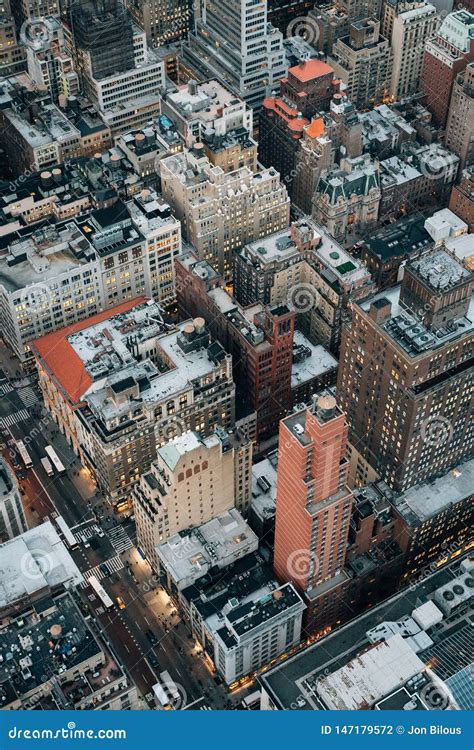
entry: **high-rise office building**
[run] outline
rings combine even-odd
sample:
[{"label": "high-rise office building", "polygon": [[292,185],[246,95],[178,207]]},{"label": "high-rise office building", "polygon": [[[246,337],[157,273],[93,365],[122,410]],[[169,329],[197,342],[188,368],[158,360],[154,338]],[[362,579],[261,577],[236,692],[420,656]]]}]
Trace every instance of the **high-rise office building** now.
[{"label": "high-rise office building", "polygon": [[354,306],[351,325],[343,329],[337,399],[349,418],[351,442],[393,490],[401,491],[441,473],[458,463],[471,452],[474,438],[469,420],[469,410],[472,399],[472,340],[474,304],[472,275],[457,259],[441,248],[406,263],[402,284]]},{"label": "high-rise office building", "polygon": [[11,0],[0,0],[0,77],[13,75],[25,69],[26,65],[26,58],[24,46],[20,45],[17,36],[14,17],[13,18]]},{"label": "high-rise office building", "polygon": [[280,422],[275,532],[274,569],[280,581],[291,581],[303,593],[310,612],[321,593],[321,587],[327,587],[329,580],[338,583],[344,567],[353,495],[347,484],[348,462],[345,456],[348,430],[346,419],[332,394],[314,396],[314,405],[287,417]]},{"label": "high-rise office building", "polygon": [[389,41],[380,35],[380,22],[373,18],[351,22],[349,29],[349,35],[338,39],[333,47],[331,55],[328,59],[329,64],[333,67],[335,76],[340,79],[345,86],[346,95],[356,107],[365,107],[369,103],[379,103],[388,91],[390,81],[392,54]]},{"label": "high-rise office building", "polygon": [[194,148],[164,159],[160,163],[162,195],[172,204],[176,216],[182,223],[185,238],[194,246],[200,258],[207,261],[229,282],[232,276],[233,254],[244,245],[288,226],[290,203],[287,191],[275,169],[271,168],[254,173],[247,165],[227,173],[222,167],[213,165],[206,156],[203,144],[197,144]]},{"label": "high-rise office building", "polygon": [[218,427],[212,435],[205,437],[193,432],[180,435],[158,449],[156,458],[148,472],[144,473],[132,493],[138,543],[152,566],[156,569],[160,568],[156,546],[164,543],[174,535],[199,526],[235,507],[245,513],[250,505],[252,448],[251,441],[238,432],[229,432]]},{"label": "high-rise office building", "polygon": [[275,166],[290,190],[296,173],[295,165],[301,139],[313,116],[323,110],[327,111],[334,93],[338,91],[338,83],[334,81],[334,70],[321,60],[310,59],[302,61],[288,70],[288,74],[280,83],[280,91],[278,96],[269,96],[264,99],[260,120],[259,145],[259,156],[262,163],[267,166]]},{"label": "high-rise office building", "polygon": [[457,77],[454,83],[446,129],[445,143],[448,148],[456,153],[460,159],[460,169],[474,165],[474,62],[472,62]]},{"label": "high-rise office building", "polygon": [[218,77],[224,80],[238,96],[244,98],[249,105],[258,109],[261,105],[266,92],[286,74],[286,61],[283,43],[283,34],[268,23],[268,4],[262,0],[204,0],[202,19],[197,20],[195,32],[190,34],[188,41],[183,50],[183,65],[203,78]]},{"label": "high-rise office building", "polygon": [[391,37],[391,43],[393,55],[393,60],[390,93],[397,100],[419,92],[425,42],[435,34],[440,22],[435,6],[425,2],[420,2],[411,6],[409,10],[405,10],[400,6],[393,19],[393,25]]},{"label": "high-rise office building", "polygon": [[146,33],[148,44],[153,47],[160,47],[185,39],[192,27],[193,19],[193,10],[196,4],[189,0],[126,0],[126,4],[133,19]]},{"label": "high-rise office building", "polygon": [[93,102],[115,135],[146,124],[160,113],[160,95],[165,83],[164,63],[147,44],[145,32],[133,24],[121,0],[88,0],[80,5],[73,4],[69,16],[70,31],[73,44],[75,62],[84,92]]},{"label": "high-rise office building", "polygon": [[448,15],[443,21],[436,36],[426,42],[420,88],[424,95],[424,104],[432,114],[433,120],[439,127],[444,128],[446,124],[453,85],[456,76],[465,68],[467,63],[474,61],[474,14],[464,10],[459,10]]}]

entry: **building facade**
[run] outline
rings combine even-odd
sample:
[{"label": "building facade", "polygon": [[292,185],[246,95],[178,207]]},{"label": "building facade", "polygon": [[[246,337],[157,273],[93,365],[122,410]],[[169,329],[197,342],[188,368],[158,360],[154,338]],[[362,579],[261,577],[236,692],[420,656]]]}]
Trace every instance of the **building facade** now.
[{"label": "building facade", "polygon": [[271,168],[254,173],[247,166],[228,173],[221,167],[214,167],[205,155],[203,145],[199,144],[192,149],[160,162],[162,194],[173,206],[176,216],[182,223],[184,236],[195,248],[200,258],[211,264],[227,281],[231,279],[233,254],[244,245],[288,226],[290,203],[287,191],[275,169]]},{"label": "building facade", "polygon": [[401,287],[394,287],[364,303],[354,306],[352,323],[343,330],[337,390],[340,405],[346,411],[351,430],[351,442],[388,485],[399,492],[445,471],[469,454],[473,439],[468,416],[472,385],[472,276],[456,259],[441,248],[407,263]]},{"label": "building facade", "polygon": [[441,128],[446,127],[453,84],[456,77],[465,68],[467,63],[474,61],[474,14],[463,9],[449,14],[443,21],[435,37],[426,42],[420,86],[423,93],[425,106],[432,114],[434,123]]},{"label": "building facade", "polygon": [[252,442],[236,431],[231,433],[218,428],[214,434],[203,438],[192,432],[178,436],[168,443],[158,448],[156,460],[152,464],[148,473],[144,473],[133,491],[133,502],[138,544],[150,563],[157,570],[161,569],[156,547],[167,542],[173,536],[206,523],[234,507],[246,515],[250,504],[251,482]]},{"label": "building facade", "polygon": [[460,168],[470,167],[474,162],[474,62],[468,65],[463,72],[459,74],[454,82],[446,128],[445,142],[447,147],[460,157]]}]

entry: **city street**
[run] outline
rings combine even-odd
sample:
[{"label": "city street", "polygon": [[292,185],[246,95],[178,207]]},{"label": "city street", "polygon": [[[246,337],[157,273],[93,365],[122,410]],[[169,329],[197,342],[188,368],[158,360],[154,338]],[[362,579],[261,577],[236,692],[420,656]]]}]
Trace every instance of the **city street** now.
[{"label": "city street", "polygon": [[[168,671],[172,679],[185,692],[185,705],[204,699],[207,706],[217,709],[231,708],[234,702],[223,686],[217,684],[206,659],[177,613],[166,592],[152,581],[152,570],[136,549],[134,524],[131,520],[118,518],[97,492],[96,487],[90,477],[41,405],[40,394],[33,383],[24,386],[9,379],[0,370],[0,422],[4,457],[11,464],[15,440],[24,440],[33,462],[33,468],[19,467],[24,479],[19,479],[27,519],[30,526],[40,524],[45,519],[61,514],[80,544],[70,552],[86,580],[94,574],[114,602],[120,597],[125,606],[122,610],[117,606],[107,612],[86,582],[80,590],[80,596],[92,612],[99,631],[129,673],[147,704],[153,707],[152,688],[162,671]],[[66,474],[48,477],[40,462],[48,444],[52,445],[66,468]],[[145,635],[151,629],[158,644],[153,647]]]}]

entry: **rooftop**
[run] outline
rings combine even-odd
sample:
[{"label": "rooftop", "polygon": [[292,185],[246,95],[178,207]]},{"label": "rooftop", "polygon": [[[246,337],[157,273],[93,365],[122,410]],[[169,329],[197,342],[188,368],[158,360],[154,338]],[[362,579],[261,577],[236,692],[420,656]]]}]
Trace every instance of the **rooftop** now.
[{"label": "rooftop", "polygon": [[258,546],[258,539],[237,510],[233,508],[224,514],[211,520],[199,527],[173,536],[165,543],[156,548],[164,567],[171,577],[179,590],[203,578],[213,568],[224,568],[248,554],[257,550]]},{"label": "rooftop", "polygon": [[[456,561],[417,581],[399,593],[321,639],[260,677],[260,681],[278,709],[297,707],[304,710],[325,710],[337,703],[339,708],[355,708],[340,704],[348,700],[352,703],[366,702],[361,708],[373,708],[378,701],[378,708],[401,708],[415,700],[413,707],[429,708],[423,688],[429,683],[444,680],[463,669],[471,662],[472,654],[470,648],[460,650],[460,637],[467,638],[472,628],[464,603],[466,599],[453,597],[453,607],[440,610],[437,591],[456,586],[460,573],[464,578],[472,576],[473,561],[466,557],[462,562]],[[447,654],[448,640],[454,636],[457,640],[457,658],[453,661],[451,648]],[[402,705],[393,705],[394,696],[400,688],[405,691]],[[420,606],[429,601],[434,602],[429,612],[419,611]],[[385,696],[391,700],[380,705]],[[430,616],[436,609],[437,617]]]},{"label": "rooftop", "polygon": [[62,585],[67,586],[71,585],[76,586],[83,581],[82,575],[50,521],[29,530],[0,546],[0,608],[7,607],[47,589],[53,590]]},{"label": "rooftop", "polygon": [[403,219],[385,227],[381,227],[378,231],[367,238],[364,243],[371,252],[383,261],[393,258],[412,254],[423,250],[433,246],[433,240],[425,228],[425,219],[423,216],[415,215]]},{"label": "rooftop", "polygon": [[288,69],[288,74],[293,76],[298,79],[301,83],[307,83],[317,78],[328,75],[334,75],[334,72],[332,68],[321,60],[313,59],[305,61],[302,63]]},{"label": "rooftop", "polygon": [[279,586],[272,581],[262,589],[254,588],[251,594],[241,601],[237,599],[230,599],[220,613],[206,621],[206,625],[226,649],[233,649],[253,631],[262,628],[269,629],[273,620],[280,617],[286,610],[303,611],[305,606],[301,598],[290,582]]},{"label": "rooftop", "polygon": [[291,387],[296,388],[301,385],[325,374],[333,370],[337,370],[338,362],[322,345],[314,345],[299,331],[295,329],[293,348],[293,361],[291,379]]},{"label": "rooftop", "polygon": [[470,495],[474,496],[474,458],[450,471],[442,477],[416,485],[403,493],[395,496],[393,502],[399,513],[409,522],[415,525],[421,523],[469,497]]},{"label": "rooftop", "polygon": [[263,520],[275,517],[278,452],[276,451],[260,461],[253,464],[252,469],[252,493],[251,506],[253,511]]},{"label": "rooftop", "polygon": [[[132,311],[136,311],[139,319],[141,306],[145,304],[145,298],[141,297],[126,302],[111,309],[97,314],[87,319],[58,330],[35,341],[32,345],[33,351],[49,372],[53,374],[63,393],[73,404],[78,403],[93,383],[94,373],[87,370],[87,351],[92,361],[101,350],[104,355],[107,348],[112,350],[111,341],[105,337],[104,330],[110,328],[118,334],[121,326],[126,327],[127,320],[133,321],[134,316]],[[89,349],[87,342],[93,340],[96,325],[99,335],[96,344]],[[130,312],[130,318],[126,317]]]},{"label": "rooftop", "polygon": [[394,341],[412,357],[416,357],[422,353],[444,345],[449,341],[467,333],[474,328],[474,293],[472,296],[467,316],[463,317],[456,321],[449,327],[439,329],[434,332],[426,328],[420,320],[407,312],[400,304],[400,284],[378,293],[372,297],[360,303],[361,309],[368,312],[372,304],[383,303],[386,299],[391,305],[391,316],[379,325]]},{"label": "rooftop", "polygon": [[454,258],[444,250],[440,249],[418,259],[410,262],[409,267],[412,272],[432,289],[436,291],[446,291],[462,282],[466,281],[473,275]]},{"label": "rooftop", "polygon": [[95,657],[100,661],[103,652],[70,594],[64,594],[54,599],[45,599],[38,601],[32,613],[19,618],[0,632],[0,705],[8,706],[12,701],[19,699],[57,677],[59,682],[62,674]]}]

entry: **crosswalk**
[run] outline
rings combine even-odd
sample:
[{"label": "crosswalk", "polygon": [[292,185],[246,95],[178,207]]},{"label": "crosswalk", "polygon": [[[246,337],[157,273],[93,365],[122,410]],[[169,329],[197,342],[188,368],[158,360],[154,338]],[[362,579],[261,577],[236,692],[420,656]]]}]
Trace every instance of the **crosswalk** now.
[{"label": "crosswalk", "polygon": [[83,529],[79,531],[75,531],[74,534],[78,542],[83,542],[95,536],[97,536],[100,530],[98,525],[94,524]]},{"label": "crosswalk", "polygon": [[122,526],[118,525],[113,527],[107,531],[107,535],[112,545],[117,553],[119,554],[126,551],[130,549],[134,546],[132,541]]},{"label": "crosswalk", "polygon": [[26,408],[0,418],[0,427],[7,428],[17,424],[23,421],[27,421],[31,418],[29,413]]},{"label": "crosswalk", "polygon": [[19,390],[18,389],[18,394],[25,407],[31,407],[36,405],[39,401],[38,397],[33,388],[28,386]]},{"label": "crosswalk", "polygon": [[[81,584],[81,587],[84,588],[87,586],[87,580],[92,576],[94,576],[100,581],[108,576],[101,570],[99,565],[94,567],[83,573],[86,581]],[[114,573],[119,571],[124,568],[124,563],[118,555],[109,559],[105,563],[110,573]]]},{"label": "crosswalk", "polygon": [[0,396],[4,396],[13,391],[15,389],[8,383],[3,383],[1,384],[0,385]]}]

